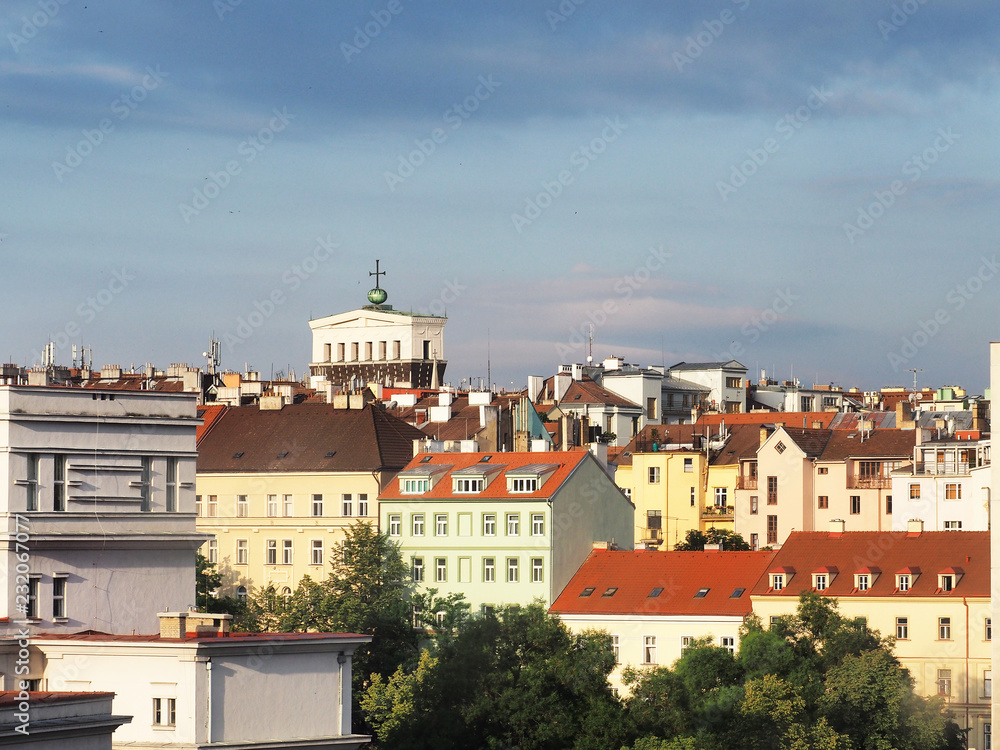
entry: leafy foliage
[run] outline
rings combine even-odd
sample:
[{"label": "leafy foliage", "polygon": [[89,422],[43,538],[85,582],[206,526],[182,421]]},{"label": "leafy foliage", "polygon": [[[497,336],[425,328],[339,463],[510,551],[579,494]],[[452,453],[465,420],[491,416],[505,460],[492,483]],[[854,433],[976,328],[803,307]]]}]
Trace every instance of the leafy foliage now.
[{"label": "leafy foliage", "polygon": [[696,529],[690,529],[686,534],[685,539],[674,546],[673,551],[703,551],[706,544],[720,544],[722,549],[729,551],[750,551],[751,547],[741,535],[729,529],[712,527],[703,532]]}]

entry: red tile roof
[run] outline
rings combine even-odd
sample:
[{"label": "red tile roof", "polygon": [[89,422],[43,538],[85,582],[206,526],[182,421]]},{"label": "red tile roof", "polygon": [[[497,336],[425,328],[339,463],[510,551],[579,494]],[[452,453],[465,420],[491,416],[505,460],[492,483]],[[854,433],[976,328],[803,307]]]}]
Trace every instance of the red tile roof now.
[{"label": "red tile roof", "polygon": [[[581,463],[590,458],[590,453],[583,449],[571,451],[470,453],[450,453],[419,454],[403,469],[398,480],[390,482],[379,496],[379,500],[398,499],[414,500],[443,498],[473,500],[477,498],[493,499],[497,498],[526,499],[551,497]],[[556,465],[555,470],[545,476],[537,491],[528,493],[511,493],[507,491],[506,472],[539,464]],[[488,477],[490,481],[482,491],[477,493],[453,493],[451,473],[481,466],[485,471],[494,470]],[[400,489],[403,474],[416,469],[421,470],[437,466],[441,471],[434,485],[427,492],[420,494],[403,494]]]},{"label": "red tile roof", "polygon": [[[553,614],[719,615],[746,616],[751,610],[750,591],[774,557],[775,552],[698,552],[614,551],[594,550],[550,608]],[[618,587],[612,596],[602,595],[612,587]],[[590,596],[580,596],[587,588],[594,588]],[[708,589],[704,597],[695,597],[700,589]],[[739,596],[733,596],[737,589],[746,590]],[[657,589],[663,589],[656,597],[650,595]]]},{"label": "red tile roof", "polygon": [[622,407],[640,408],[639,405],[604,388],[588,378],[577,381],[572,381],[563,397],[559,402],[560,406],[572,407],[576,404],[582,404],[586,403]]},{"label": "red tile roof", "polygon": [[[963,531],[931,531],[911,535],[906,532],[846,532],[836,535],[823,532],[792,532],[774,558],[774,566],[794,568],[800,572],[787,581],[781,591],[770,591],[770,579],[763,577],[753,588],[753,595],[796,597],[804,590],[813,590],[811,573],[822,566],[837,568],[840,572],[828,585],[824,595],[870,597],[897,596],[990,597],[990,549],[989,532]],[[966,572],[951,592],[938,590],[938,575],[952,568],[963,568]],[[897,592],[895,575],[908,569],[922,571],[906,592]],[[882,570],[867,591],[855,591],[854,573]]]},{"label": "red tile roof", "polygon": [[225,411],[228,407],[222,404],[211,404],[197,407],[197,416],[204,421],[197,429],[196,438],[197,445],[201,443],[203,437],[210,431],[212,427]]}]

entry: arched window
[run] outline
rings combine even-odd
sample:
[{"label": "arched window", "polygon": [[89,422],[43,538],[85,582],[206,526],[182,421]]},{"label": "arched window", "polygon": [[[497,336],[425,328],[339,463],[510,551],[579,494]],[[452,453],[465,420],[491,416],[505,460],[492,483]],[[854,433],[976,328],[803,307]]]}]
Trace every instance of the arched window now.
[{"label": "arched window", "polygon": [[244,602],[247,598],[247,590],[245,586],[240,586],[237,590],[237,597]]}]

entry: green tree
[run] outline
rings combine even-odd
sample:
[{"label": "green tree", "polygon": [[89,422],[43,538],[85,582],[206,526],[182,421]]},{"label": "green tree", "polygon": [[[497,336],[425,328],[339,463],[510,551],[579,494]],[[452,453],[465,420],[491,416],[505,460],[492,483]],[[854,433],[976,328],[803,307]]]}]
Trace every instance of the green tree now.
[{"label": "green tree", "polygon": [[210,607],[215,598],[212,594],[221,586],[222,574],[218,572],[214,563],[210,563],[206,557],[199,551],[196,555],[196,595],[195,600],[197,608],[201,611],[212,611]]},{"label": "green tree", "polygon": [[703,551],[706,544],[720,544],[722,549],[728,551],[750,551],[751,547],[740,534],[728,529],[712,527],[703,532],[696,529],[690,529],[686,534],[685,539],[674,546],[673,551]]}]

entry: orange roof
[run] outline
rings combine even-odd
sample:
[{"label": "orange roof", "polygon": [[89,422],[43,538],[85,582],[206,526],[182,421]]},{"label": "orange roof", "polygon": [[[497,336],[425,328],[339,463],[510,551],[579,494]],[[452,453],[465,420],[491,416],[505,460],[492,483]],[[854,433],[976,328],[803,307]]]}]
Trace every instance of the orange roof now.
[{"label": "orange roof", "polygon": [[[964,596],[990,597],[990,548],[989,531],[931,531],[917,534],[902,532],[845,532],[834,535],[824,532],[792,532],[774,558],[775,566],[813,572],[823,566],[844,571],[831,580],[823,595],[872,597],[891,596],[907,597],[936,596],[959,598]],[[806,572],[791,577],[780,591],[770,591],[770,579],[762,578],[753,589],[753,595],[793,597],[813,588],[812,577]],[[938,573],[962,575],[951,592],[938,589]],[[877,575],[867,591],[855,590],[854,573],[866,573]],[[917,575],[906,592],[897,591],[895,575],[888,571]]]},{"label": "orange roof", "polygon": [[[551,497],[581,463],[590,457],[590,453],[584,450],[571,451],[470,453],[431,453],[419,454],[398,474],[399,480],[390,482],[379,496],[379,500],[396,499],[414,500],[423,499],[459,499],[494,498],[526,499]],[[506,474],[516,470],[529,470],[542,465],[553,468],[544,474],[537,491],[524,493],[511,493],[507,491]],[[454,493],[452,487],[451,474],[461,471],[460,477],[481,468],[489,481],[480,493]],[[429,490],[421,494],[403,494],[400,489],[402,478],[408,474],[412,475],[433,473],[436,480]]]},{"label": "orange roof", "polygon": [[751,612],[750,592],[774,556],[775,552],[700,552],[620,551],[594,550],[550,608],[552,614],[716,615],[745,616]]},{"label": "orange roof", "polygon": [[215,423],[222,415],[228,407],[223,404],[210,404],[197,407],[197,416],[204,422],[197,427],[196,438],[196,443],[200,444],[201,440],[208,432]]}]

